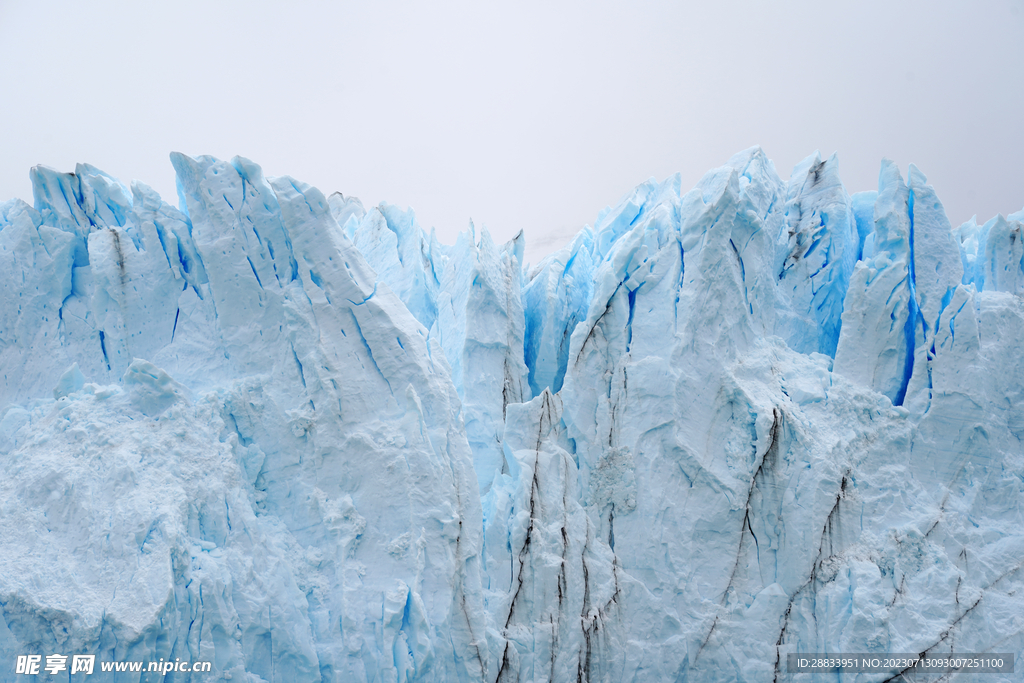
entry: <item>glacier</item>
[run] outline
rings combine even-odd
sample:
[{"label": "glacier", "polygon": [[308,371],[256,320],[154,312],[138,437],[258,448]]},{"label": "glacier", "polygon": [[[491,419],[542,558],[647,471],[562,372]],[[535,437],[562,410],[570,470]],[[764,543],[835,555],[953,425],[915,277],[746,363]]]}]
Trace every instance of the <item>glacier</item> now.
[{"label": "glacier", "polygon": [[[1,680],[347,682],[885,681],[891,674],[790,673],[789,653],[1013,653],[1018,673],[964,675],[964,680],[1019,681],[1024,651],[1024,238],[1024,211],[954,228],[922,171],[882,161],[877,191],[847,193],[835,157],[808,156],[785,181],[760,147],[737,154],[686,192],[679,176],[641,183],[561,249],[532,266],[524,264],[525,234],[501,245],[473,224],[449,246],[421,228],[413,211],[321,191],[289,177],[269,178],[251,160],[171,155],[180,195],[175,208],[142,182],[127,186],[87,163],[69,173],[33,168],[33,206],[16,199],[0,204],[0,406],[0,661]],[[212,673],[16,674],[18,655],[95,654],[98,661],[210,661]]]}]

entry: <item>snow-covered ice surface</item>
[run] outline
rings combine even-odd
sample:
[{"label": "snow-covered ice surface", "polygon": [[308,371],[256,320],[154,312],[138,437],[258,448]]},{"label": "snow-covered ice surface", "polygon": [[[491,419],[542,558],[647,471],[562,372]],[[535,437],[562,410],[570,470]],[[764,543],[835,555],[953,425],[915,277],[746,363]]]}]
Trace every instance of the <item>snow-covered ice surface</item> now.
[{"label": "snow-covered ice surface", "polygon": [[[212,674],[94,674],[95,680],[370,681],[837,681],[835,674],[789,674],[785,657],[791,652],[1009,652],[1024,655],[1024,212],[952,228],[924,174],[883,162],[877,192],[846,193],[835,159],[811,155],[784,181],[760,148],[740,153],[684,193],[678,177],[641,184],[562,249],[527,269],[522,236],[502,246],[471,226],[452,247],[421,231],[412,212],[322,192],[290,178],[266,178],[252,161],[172,156],[179,183],[179,209],[139,182],[129,188],[88,164],[69,174],[33,168],[34,207],[15,199],[0,206],[0,649],[0,680],[32,680],[13,673],[17,654],[92,653],[101,661],[211,660]],[[983,681],[1020,681],[1018,673],[977,675]]]}]

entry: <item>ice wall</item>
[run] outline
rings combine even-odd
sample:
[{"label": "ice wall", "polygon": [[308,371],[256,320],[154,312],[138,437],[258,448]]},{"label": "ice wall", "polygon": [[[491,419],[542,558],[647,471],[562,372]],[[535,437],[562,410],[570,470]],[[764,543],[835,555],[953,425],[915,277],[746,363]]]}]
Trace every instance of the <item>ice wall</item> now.
[{"label": "ice wall", "polygon": [[[0,633],[4,661],[25,650],[93,652],[108,660],[163,657],[213,661],[218,676],[256,674],[266,680],[378,680],[430,673],[428,680],[477,680],[481,665],[468,656],[484,639],[483,603],[478,570],[481,527],[477,487],[454,386],[443,355],[429,352],[426,332],[339,229],[321,192],[288,178],[267,180],[251,161],[173,156],[187,212],[177,211],[138,183],[130,195],[84,166],[72,174],[35,171],[37,210],[16,201],[4,205],[0,255],[4,262],[2,323],[4,383],[5,417],[3,514],[6,533],[0,592],[6,626]],[[184,388],[172,398],[137,402],[132,397],[157,376]],[[62,373],[75,362],[87,383],[52,400]]]},{"label": "ice wall", "polygon": [[847,194],[835,159],[811,155],[784,181],[760,148],[741,152],[685,193],[677,177],[640,184],[563,249],[524,271],[522,236],[502,246],[472,226],[450,247],[421,231],[412,212],[321,192],[288,178],[267,179],[252,161],[172,156],[183,204],[176,210],[139,182],[129,189],[89,165],[69,174],[33,169],[34,208],[16,200],[0,205],[0,358],[3,362],[0,505],[5,531],[0,562],[0,660],[31,652],[91,652],[103,659],[213,660],[213,680],[290,681],[705,681],[834,680],[828,676],[786,674],[789,652],[1024,652],[1024,420],[1019,342],[1024,338],[1024,212],[952,229],[925,175],[883,161],[877,192]]}]

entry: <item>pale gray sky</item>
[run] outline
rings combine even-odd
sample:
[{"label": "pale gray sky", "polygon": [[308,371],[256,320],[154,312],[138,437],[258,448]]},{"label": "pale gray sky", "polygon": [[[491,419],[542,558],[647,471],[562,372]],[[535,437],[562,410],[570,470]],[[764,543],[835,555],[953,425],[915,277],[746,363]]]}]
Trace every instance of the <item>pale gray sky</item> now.
[{"label": "pale gray sky", "polygon": [[855,2],[736,0],[693,2],[482,2],[448,3],[399,2],[109,1],[0,0],[0,199],[32,197],[27,172],[34,163],[71,171],[77,161],[92,163],[124,181],[140,178],[176,204],[169,152],[250,157],[270,175],[289,174],[323,189],[359,196],[368,207],[382,200],[415,208],[420,222],[450,243],[471,217],[502,241],[524,228],[533,258],[559,244],[640,181],[680,171],[686,188],[738,150],[760,143],[785,178],[795,163],[814,150],[839,153],[841,174],[849,190],[875,189],[881,157],[918,165],[934,184],[954,223],[1020,210],[1024,200],[1024,0],[859,0]]}]

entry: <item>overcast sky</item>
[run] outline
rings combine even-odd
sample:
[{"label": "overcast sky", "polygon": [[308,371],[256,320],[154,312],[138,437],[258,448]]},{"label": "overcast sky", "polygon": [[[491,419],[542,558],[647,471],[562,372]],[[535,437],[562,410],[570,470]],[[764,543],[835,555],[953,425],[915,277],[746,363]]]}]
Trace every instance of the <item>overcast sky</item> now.
[{"label": "overcast sky", "polygon": [[465,3],[381,2],[79,1],[0,0],[0,201],[16,196],[32,201],[28,170],[39,163],[70,172],[77,162],[89,162],[126,181],[142,179],[177,204],[168,152],[251,157],[270,175],[290,175],[323,189],[358,196],[368,207],[383,200],[415,208],[421,224],[450,243],[471,217],[501,241],[525,229],[532,259],[558,245],[639,182],[681,172],[684,189],[739,150],[759,143],[784,177],[809,152],[839,153],[841,174],[849,192],[876,188],[881,157],[918,165],[936,188],[955,226],[977,213],[980,220],[1024,208],[1024,0],[859,0],[852,2],[737,0],[693,2]]}]

